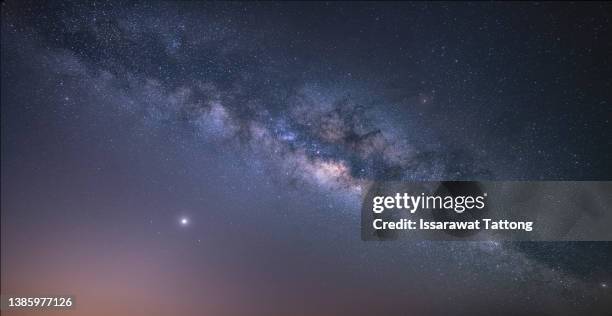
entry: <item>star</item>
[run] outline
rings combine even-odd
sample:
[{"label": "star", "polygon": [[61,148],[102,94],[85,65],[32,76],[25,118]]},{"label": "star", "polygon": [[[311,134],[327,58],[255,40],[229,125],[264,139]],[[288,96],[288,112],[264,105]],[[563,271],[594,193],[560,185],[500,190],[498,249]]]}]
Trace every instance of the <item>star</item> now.
[{"label": "star", "polygon": [[189,223],[189,219],[186,217],[181,217],[179,222],[181,226],[187,226]]}]

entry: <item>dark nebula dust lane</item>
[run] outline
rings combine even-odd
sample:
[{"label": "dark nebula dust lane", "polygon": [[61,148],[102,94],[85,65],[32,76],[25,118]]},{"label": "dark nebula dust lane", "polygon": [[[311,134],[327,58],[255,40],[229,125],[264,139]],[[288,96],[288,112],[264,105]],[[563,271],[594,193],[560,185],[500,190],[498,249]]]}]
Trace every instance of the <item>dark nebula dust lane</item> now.
[{"label": "dark nebula dust lane", "polygon": [[82,315],[320,314],[513,315],[607,315],[612,308],[612,244],[607,242],[545,243],[459,242],[362,242],[359,235],[361,197],[374,180],[608,180],[612,177],[610,124],[612,35],[609,3],[261,3],[6,1],[2,3],[1,73],[2,173],[2,293],[75,293]]}]

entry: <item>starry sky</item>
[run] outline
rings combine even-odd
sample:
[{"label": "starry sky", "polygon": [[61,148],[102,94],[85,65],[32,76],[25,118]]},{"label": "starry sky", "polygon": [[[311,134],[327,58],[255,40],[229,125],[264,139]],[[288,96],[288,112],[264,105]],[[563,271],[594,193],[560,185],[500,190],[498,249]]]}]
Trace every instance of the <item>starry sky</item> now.
[{"label": "starry sky", "polygon": [[612,307],[612,244],[607,242],[429,242],[421,241],[365,242],[360,239],[360,196],[374,180],[611,180],[612,5],[604,3],[316,3],[84,2],[2,1],[1,42],[1,293],[75,294],[77,310],[43,315],[365,315],[378,314],[413,315],[609,315]]}]

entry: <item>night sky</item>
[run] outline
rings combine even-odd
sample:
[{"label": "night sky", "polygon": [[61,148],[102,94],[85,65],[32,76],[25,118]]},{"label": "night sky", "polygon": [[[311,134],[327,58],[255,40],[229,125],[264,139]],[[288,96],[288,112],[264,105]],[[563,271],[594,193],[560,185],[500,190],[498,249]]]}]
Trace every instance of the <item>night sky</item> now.
[{"label": "night sky", "polygon": [[420,242],[408,240],[367,243],[360,238],[361,195],[374,180],[612,180],[612,57],[612,5],[604,3],[299,3],[36,2],[2,1],[1,66],[1,289],[3,294],[75,294],[77,309],[43,315],[444,315],[609,315],[612,311],[612,242]]}]

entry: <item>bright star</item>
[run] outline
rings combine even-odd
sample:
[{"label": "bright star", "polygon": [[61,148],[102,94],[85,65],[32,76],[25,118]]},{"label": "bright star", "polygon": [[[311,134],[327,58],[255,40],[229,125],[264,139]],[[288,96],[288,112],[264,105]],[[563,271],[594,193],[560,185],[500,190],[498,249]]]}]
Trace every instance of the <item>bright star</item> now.
[{"label": "bright star", "polygon": [[189,224],[189,219],[185,217],[182,217],[180,220],[180,222],[181,226],[185,226]]}]

